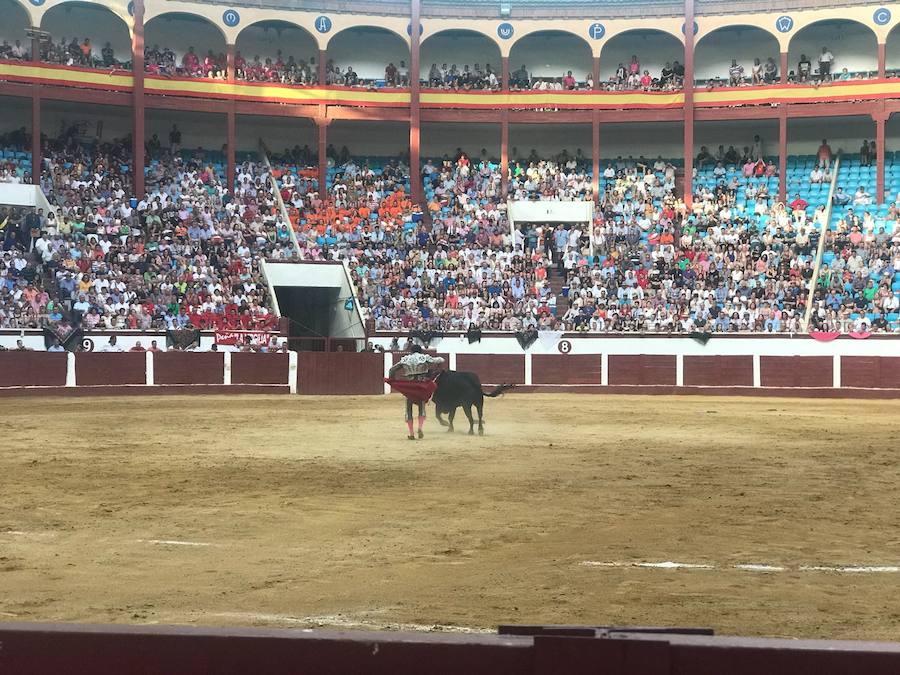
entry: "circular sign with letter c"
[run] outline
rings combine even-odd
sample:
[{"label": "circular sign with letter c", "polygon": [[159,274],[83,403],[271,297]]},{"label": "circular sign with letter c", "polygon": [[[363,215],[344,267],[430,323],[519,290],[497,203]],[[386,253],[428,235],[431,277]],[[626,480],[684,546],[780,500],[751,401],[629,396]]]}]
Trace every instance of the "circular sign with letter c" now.
[{"label": "circular sign with letter c", "polygon": [[563,354],[567,354],[571,352],[573,344],[568,340],[560,340],[557,346],[559,352]]}]

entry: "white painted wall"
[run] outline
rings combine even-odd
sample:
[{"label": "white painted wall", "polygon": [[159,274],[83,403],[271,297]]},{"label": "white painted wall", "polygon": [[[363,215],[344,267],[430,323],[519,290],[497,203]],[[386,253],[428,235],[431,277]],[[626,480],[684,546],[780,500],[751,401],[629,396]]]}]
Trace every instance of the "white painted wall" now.
[{"label": "white painted wall", "polygon": [[420,75],[421,79],[427,79],[432,64],[436,63],[439,67],[444,63],[450,66],[455,63],[461,71],[464,65],[474,66],[475,62],[484,67],[486,63],[491,65],[494,71],[498,73],[498,80],[501,69],[501,59],[499,47],[485,36],[479,33],[458,31],[448,31],[426,39],[421,45],[420,66]]},{"label": "white painted wall", "polygon": [[28,26],[30,22],[27,14],[20,4],[12,0],[0,0],[0,43],[7,41],[13,46],[18,39],[26,48],[30,53],[30,41],[25,35],[25,30]]},{"label": "white painted wall", "polygon": [[826,138],[833,151],[840,149],[850,153],[858,153],[863,139],[875,139],[875,122],[868,117],[857,116],[849,117],[831,118],[827,120],[788,120],[788,154],[812,154],[816,152],[823,138]]},{"label": "white painted wall", "polygon": [[510,162],[519,157],[523,159],[527,158],[533,147],[540,156],[555,156],[565,149],[573,157],[580,148],[585,157],[590,157],[592,148],[591,133],[591,126],[584,124],[559,125],[541,124],[526,125],[522,124],[510,124],[509,137],[509,150]]},{"label": "white painted wall", "polygon": [[877,70],[877,48],[876,37],[872,30],[863,25],[847,21],[833,22],[829,21],[812,25],[798,32],[791,41],[789,51],[789,71],[796,71],[801,54],[806,54],[813,64],[813,69],[817,68],[817,57],[821,52],[823,46],[827,46],[835,57],[831,72],[839,72],[846,67],[851,72]]},{"label": "white painted wall", "polygon": [[695,144],[695,156],[702,145],[707,146],[711,152],[715,151],[721,143],[727,149],[729,145],[733,145],[740,152],[744,146],[752,147],[754,134],[759,134],[763,142],[763,153],[767,156],[776,157],[778,152],[778,121],[773,119],[765,119],[756,121],[699,122],[695,124],[694,140]]},{"label": "white painted wall", "polygon": [[390,157],[409,152],[409,128],[407,124],[395,122],[361,122],[337,121],[328,126],[328,143],[335,146],[338,151],[345,144],[352,154],[360,156],[371,156]]},{"label": "white painted wall", "polygon": [[614,75],[619,63],[623,63],[627,67],[631,60],[632,55],[636,55],[643,71],[648,69],[652,77],[658,77],[665,63],[677,61],[684,63],[684,49],[682,43],[672,35],[657,31],[636,30],[611,38],[604,46],[601,52],[600,63],[601,80],[607,81]]},{"label": "white painted wall", "polygon": [[268,58],[276,59],[278,50],[281,50],[284,62],[292,55],[298,62],[302,60],[309,63],[311,58],[318,59],[318,47],[313,37],[307,31],[289,24],[272,22],[268,24],[256,24],[248,27],[241,31],[236,42],[236,49],[241,52],[243,57],[248,61],[258,55],[263,62]]},{"label": "white painted wall", "polygon": [[524,64],[532,77],[563,77],[569,69],[577,81],[584,81],[592,69],[592,60],[590,48],[586,42],[574,36],[551,31],[528,35],[518,40],[511,48],[509,63],[510,72],[514,72]]},{"label": "white painted wall", "polygon": [[732,58],[745,68],[745,76],[749,78],[754,58],[759,58],[761,64],[765,64],[767,58],[771,56],[775,60],[776,64],[780,64],[780,49],[777,41],[771,33],[757,27],[749,26],[742,26],[731,28],[723,28],[704,37],[697,43],[694,60],[696,80],[702,80],[719,77],[727,80]]},{"label": "white painted wall", "polygon": [[[147,109],[145,113],[145,125],[146,137],[149,141],[153,134],[157,134],[164,147],[169,144],[169,133],[174,122],[182,133],[182,148],[193,149],[199,147],[209,150],[221,150],[226,141],[226,116],[222,114],[200,113],[187,113],[181,112],[174,114],[169,111]],[[244,137],[246,145],[238,144],[238,150],[255,149],[256,145],[255,141],[249,141],[250,135]]]},{"label": "white painted wall", "polygon": [[171,13],[152,18],[145,26],[145,45],[152,47],[156,45],[170,48],[176,53],[176,64],[180,65],[182,57],[191,45],[195,52],[201,60],[211,48],[216,55],[225,51],[225,38],[221,31],[208,21],[188,15],[175,13]]},{"label": "white painted wall", "polygon": [[648,158],[654,158],[660,155],[665,158],[677,158],[683,155],[683,125],[679,123],[662,123],[653,125],[639,124],[601,124],[600,136],[601,167],[605,167],[605,161],[613,160],[619,156],[626,157],[631,155],[636,158],[642,155]]},{"label": "white painted wall", "polygon": [[900,69],[900,30],[896,26],[888,36],[886,44],[886,69]]},{"label": "white painted wall", "polygon": [[42,18],[41,28],[51,34],[53,41],[58,43],[64,36],[69,43],[74,36],[81,43],[86,36],[92,41],[95,56],[99,56],[101,50],[108,40],[112,45],[116,60],[131,61],[131,40],[128,26],[120,17],[99,5],[89,4],[64,3],[50,9]]},{"label": "white painted wall", "polygon": [[385,68],[391,61],[397,67],[402,59],[409,66],[410,61],[408,44],[396,34],[388,30],[372,27],[350,28],[335,35],[327,45],[328,58],[343,71],[350,65],[361,79],[384,79]]},{"label": "white painted wall", "polygon": [[[129,135],[133,127],[130,109],[114,106],[75,106],[70,103],[58,101],[41,100],[41,120],[43,133],[52,137],[58,135],[64,125],[68,126],[75,123],[84,123],[85,135],[91,138],[98,136],[103,141],[109,141]],[[27,116],[18,126],[26,125],[30,128],[30,109]]]},{"label": "white painted wall", "polygon": [[272,153],[281,153],[288,147],[308,145],[313,151],[317,151],[317,131],[314,123],[310,120],[294,118],[268,118],[264,120],[256,117],[236,116],[236,145],[239,150],[255,150],[258,145],[258,139],[262,138]]},{"label": "white painted wall", "polygon": [[[831,355],[864,356],[900,356],[900,339],[895,337],[860,340],[845,337],[829,342],[821,342],[803,335],[795,337],[752,338],[745,336],[716,336],[705,345],[687,337],[565,337],[572,345],[571,354],[636,354],[659,355],[750,355],[781,356]],[[513,335],[498,337],[486,334],[481,341],[472,344],[462,334],[458,337],[441,338],[431,342],[428,348],[439,353],[462,354],[521,354],[525,353]],[[545,339],[539,339],[527,350],[529,354],[559,354],[558,345],[560,337]],[[392,340],[388,337],[379,337],[372,341],[387,348]],[[401,347],[406,339],[400,339]]]},{"label": "white painted wall", "polygon": [[[607,123],[601,126],[601,161],[613,159],[619,155],[674,158],[682,155],[682,126],[676,123],[642,124]],[[863,138],[874,138],[874,122],[862,116],[824,120],[789,120],[788,133],[790,154],[813,154],[824,136],[833,147],[857,152]],[[500,157],[500,128],[498,124],[448,124],[424,123],[422,130],[422,159],[435,159],[461,148],[474,157],[479,156],[482,148],[487,149],[489,157]],[[356,154],[393,155],[408,149],[408,125],[401,123],[383,123],[336,121],[329,126],[329,142],[340,148],[344,143]],[[220,149],[225,140],[226,124],[225,115],[147,109],[146,114],[147,139],[155,132],[165,144],[172,124],[177,122],[182,131],[184,146]],[[132,122],[130,110],[113,106],[76,107],[69,103],[46,100],[42,102],[43,132],[55,136],[62,123],[85,121],[92,136],[101,120],[103,141],[131,134]],[[262,137],[272,150],[279,151],[295,143],[317,147],[316,129],[310,121],[290,118],[261,118],[238,116],[236,125],[238,150],[256,150],[258,138]],[[510,129],[510,157],[516,147],[524,158],[534,146],[541,155],[555,155],[564,148],[573,154],[579,146],[588,158],[591,152],[590,126],[586,125],[513,125]],[[698,122],[695,130],[695,153],[702,143],[714,149],[720,143],[741,146],[750,143],[755,132],[762,135],[767,155],[777,154],[777,124],[774,119],[755,122]],[[0,134],[31,124],[30,99],[0,96]],[[895,116],[886,125],[886,146],[888,150],[900,150],[900,116]]]},{"label": "white painted wall", "polygon": [[422,125],[421,138],[421,156],[423,160],[430,159],[437,161],[446,154],[452,158],[458,148],[464,151],[474,160],[480,158],[482,149],[487,150],[487,158],[499,159],[500,153],[501,130],[499,124],[448,124],[426,123]]}]

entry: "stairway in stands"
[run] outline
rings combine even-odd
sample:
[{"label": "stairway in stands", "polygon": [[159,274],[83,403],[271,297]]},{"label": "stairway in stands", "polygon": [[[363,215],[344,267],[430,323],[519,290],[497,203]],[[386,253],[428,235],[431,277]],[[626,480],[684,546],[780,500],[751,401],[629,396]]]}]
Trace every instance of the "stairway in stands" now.
[{"label": "stairway in stands", "polygon": [[562,289],[565,284],[565,276],[558,273],[555,263],[548,271],[548,279],[552,293],[556,296],[556,314],[557,318],[561,318],[565,314],[569,307],[569,303],[568,298],[563,295]]}]

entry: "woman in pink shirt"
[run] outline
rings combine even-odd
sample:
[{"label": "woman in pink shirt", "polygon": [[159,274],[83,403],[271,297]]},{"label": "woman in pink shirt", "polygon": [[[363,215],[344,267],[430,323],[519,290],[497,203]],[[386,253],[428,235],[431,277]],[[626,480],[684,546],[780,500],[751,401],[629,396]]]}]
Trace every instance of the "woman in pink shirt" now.
[{"label": "woman in pink shirt", "polygon": [[631,61],[629,65],[629,74],[638,75],[640,74],[640,64],[636,55],[633,55]]}]

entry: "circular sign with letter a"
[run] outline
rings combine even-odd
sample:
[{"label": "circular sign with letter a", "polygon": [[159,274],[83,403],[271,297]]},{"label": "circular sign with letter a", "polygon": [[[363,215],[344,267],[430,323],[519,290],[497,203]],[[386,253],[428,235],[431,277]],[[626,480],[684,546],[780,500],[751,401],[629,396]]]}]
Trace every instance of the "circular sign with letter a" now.
[{"label": "circular sign with letter a", "polygon": [[332,28],[332,20],[327,16],[323,16],[316,17],[315,24],[315,28],[319,33],[324,34],[328,33]]},{"label": "circular sign with letter a", "polygon": [[568,340],[560,340],[557,346],[559,352],[563,354],[567,354],[571,352],[573,344]]}]

